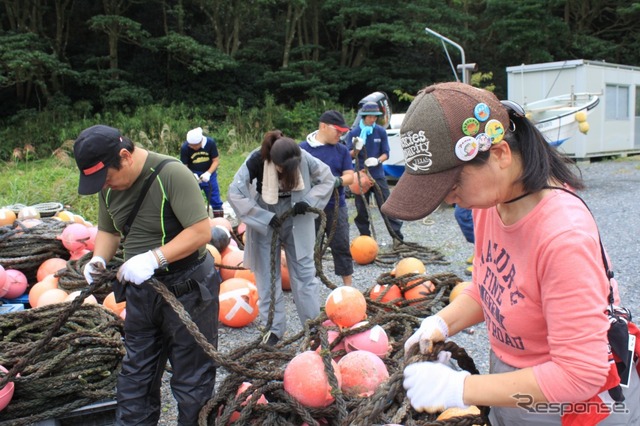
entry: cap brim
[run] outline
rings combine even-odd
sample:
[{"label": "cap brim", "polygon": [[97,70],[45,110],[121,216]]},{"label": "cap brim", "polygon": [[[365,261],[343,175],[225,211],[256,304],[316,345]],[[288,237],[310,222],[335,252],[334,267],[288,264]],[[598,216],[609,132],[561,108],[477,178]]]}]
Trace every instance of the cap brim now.
[{"label": "cap brim", "polygon": [[84,175],[81,171],[79,180],[78,193],[81,195],[89,195],[97,193],[103,188],[105,183],[108,169],[109,168],[105,167],[104,168],[90,175]]},{"label": "cap brim", "polygon": [[342,126],[336,125],[334,125],[336,129],[342,132],[346,132],[350,130],[350,128]]},{"label": "cap brim", "polygon": [[388,198],[382,207],[382,212],[386,215],[398,219],[411,221],[420,219],[425,217],[432,213],[443,201],[457,181],[462,169],[462,165],[439,173],[424,175],[414,175],[404,172]]}]

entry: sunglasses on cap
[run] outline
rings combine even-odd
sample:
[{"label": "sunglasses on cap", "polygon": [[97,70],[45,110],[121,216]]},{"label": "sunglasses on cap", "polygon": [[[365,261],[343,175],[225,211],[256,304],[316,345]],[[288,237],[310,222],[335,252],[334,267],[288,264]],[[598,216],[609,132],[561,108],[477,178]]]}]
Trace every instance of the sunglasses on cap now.
[{"label": "sunglasses on cap", "polygon": [[510,100],[501,100],[500,103],[506,108],[509,113],[519,117],[524,117],[527,115],[526,114],[522,106],[515,102]]}]

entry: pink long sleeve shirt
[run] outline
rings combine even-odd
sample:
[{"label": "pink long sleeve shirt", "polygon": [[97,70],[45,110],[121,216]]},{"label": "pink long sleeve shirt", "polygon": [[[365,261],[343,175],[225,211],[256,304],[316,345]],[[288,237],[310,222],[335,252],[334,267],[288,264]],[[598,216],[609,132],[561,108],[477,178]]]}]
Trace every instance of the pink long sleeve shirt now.
[{"label": "pink long sleeve shirt", "polygon": [[496,355],[505,363],[518,368],[532,367],[539,386],[550,402],[575,402],[585,400],[598,393],[609,371],[607,337],[609,323],[604,311],[608,301],[609,284],[604,271],[596,224],[590,213],[578,199],[558,189],[541,201],[530,213],[513,225],[504,226],[495,208],[474,210],[475,241],[474,284],[466,292],[482,305],[491,346]]}]

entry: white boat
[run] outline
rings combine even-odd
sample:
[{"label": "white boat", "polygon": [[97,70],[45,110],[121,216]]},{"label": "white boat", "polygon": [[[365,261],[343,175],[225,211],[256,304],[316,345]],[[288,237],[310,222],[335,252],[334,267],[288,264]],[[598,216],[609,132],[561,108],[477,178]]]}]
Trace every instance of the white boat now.
[{"label": "white boat", "polygon": [[392,179],[396,179],[400,177],[404,171],[405,164],[403,152],[400,140],[400,128],[405,115],[404,113],[399,113],[397,114],[392,114],[389,123],[389,127],[386,129],[387,133],[390,150],[389,158],[383,163],[383,168],[387,177]]},{"label": "white boat", "polygon": [[[541,132],[545,137],[550,145],[556,147],[576,136],[579,131],[579,119],[584,120],[599,103],[598,95],[591,93],[573,93],[544,99],[523,105],[527,116]],[[404,171],[404,157],[400,142],[400,127],[405,115],[404,113],[392,114],[387,132],[390,149],[389,159],[382,164],[388,178],[395,179],[399,178]],[[586,114],[581,117],[575,114],[582,111]]]},{"label": "white boat", "polygon": [[[528,118],[532,121],[545,137],[550,145],[556,147],[576,136],[579,131],[579,119],[585,120],[591,110],[597,106],[599,102],[599,98],[596,94],[590,93],[571,93],[567,94],[548,98],[523,105]],[[585,114],[576,114],[583,111]]]}]

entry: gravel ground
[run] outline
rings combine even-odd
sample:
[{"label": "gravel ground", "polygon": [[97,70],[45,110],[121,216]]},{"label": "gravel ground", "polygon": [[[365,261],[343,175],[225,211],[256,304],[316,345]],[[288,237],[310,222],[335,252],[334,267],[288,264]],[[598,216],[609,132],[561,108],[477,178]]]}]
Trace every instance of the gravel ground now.
[{"label": "gravel ground", "polygon": [[[592,210],[599,225],[604,244],[613,262],[613,268],[620,287],[623,304],[636,312],[640,303],[640,286],[635,284],[634,277],[640,277],[640,246],[636,232],[640,227],[640,191],[640,157],[629,158],[579,164],[588,187],[581,194]],[[451,207],[443,205],[425,220],[404,223],[403,230],[406,240],[439,250],[450,263],[445,265],[427,265],[427,274],[446,272],[453,273],[464,279],[468,279],[464,274],[467,259],[472,252],[472,247],[464,238],[457,225]],[[488,372],[488,348],[486,332],[484,326],[478,326],[457,335],[452,340],[465,349],[475,362],[481,373]],[[221,326],[219,334],[219,348],[223,354],[254,340],[260,334],[254,324],[239,330]],[[390,269],[373,264],[364,266],[355,265],[353,285],[364,292],[374,285],[376,278]],[[168,385],[170,374],[166,372],[163,383],[163,411],[159,425],[175,425],[177,417],[176,406]],[[390,249],[391,241],[377,211],[373,213],[376,235],[382,251]],[[301,330],[291,295],[286,295],[287,310],[290,314],[288,336]],[[332,262],[324,261],[324,272],[328,279],[336,285],[341,285],[341,279],[333,274]],[[325,302],[330,290],[324,286],[321,290],[321,302]],[[353,200],[349,200],[351,217],[355,215]],[[357,228],[352,224],[351,239],[358,235]],[[220,368],[217,379],[223,379],[227,372]]]}]

